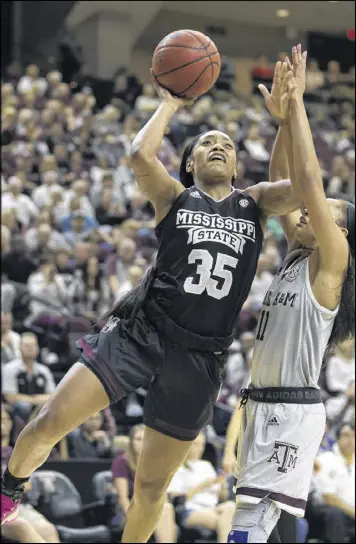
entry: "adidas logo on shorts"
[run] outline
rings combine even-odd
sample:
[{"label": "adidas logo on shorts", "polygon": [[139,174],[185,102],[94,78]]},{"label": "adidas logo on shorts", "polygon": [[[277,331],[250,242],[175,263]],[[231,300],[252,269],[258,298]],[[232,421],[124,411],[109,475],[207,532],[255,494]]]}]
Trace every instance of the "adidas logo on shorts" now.
[{"label": "adidas logo on shorts", "polygon": [[267,426],[271,425],[272,426],[279,426],[279,423],[276,417],[272,417],[268,422]]},{"label": "adidas logo on shorts", "polygon": [[190,193],[190,197],[191,195],[192,197],[201,199],[202,198],[198,191],[194,191]]}]

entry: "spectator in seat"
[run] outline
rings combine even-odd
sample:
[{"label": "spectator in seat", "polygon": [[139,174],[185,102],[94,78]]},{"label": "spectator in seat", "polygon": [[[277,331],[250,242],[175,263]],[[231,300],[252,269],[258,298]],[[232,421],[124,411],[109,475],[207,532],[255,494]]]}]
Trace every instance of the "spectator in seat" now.
[{"label": "spectator in seat", "polygon": [[[26,494],[24,500],[19,508],[19,514],[17,518],[9,524],[3,525],[1,529],[2,537],[22,543],[59,543],[60,541],[58,533],[54,525],[47,520],[43,515],[36,511],[34,507],[26,501]],[[3,473],[7,464],[13,449],[10,444],[10,438],[12,431],[13,423],[8,406],[2,405],[1,408],[1,464],[2,462],[1,472]],[[30,490],[31,485],[29,482],[26,486],[26,491]]]},{"label": "spectator in seat", "polygon": [[6,275],[9,280],[23,284],[27,284],[29,277],[37,268],[35,261],[29,256],[25,243],[23,234],[13,234],[11,242],[11,251],[5,255],[2,256],[2,273]]},{"label": "spectator in seat", "polygon": [[30,197],[22,193],[23,187],[21,180],[13,175],[8,181],[8,185],[9,191],[2,195],[1,203],[3,211],[12,207],[15,211],[17,220],[23,227],[27,228],[32,220],[38,215],[38,209]]},{"label": "spectator in seat", "polygon": [[64,237],[67,243],[70,247],[74,247],[77,243],[86,240],[88,233],[93,229],[94,225],[88,225],[88,221],[86,221],[87,218],[84,212],[79,209],[71,214],[70,221],[70,229],[64,233]]},{"label": "spectator in seat", "polygon": [[345,392],[351,383],[355,381],[355,358],[354,354],[355,342],[353,337],[344,341],[338,345],[334,353],[327,362],[326,371],[326,383],[327,389],[330,394],[335,395]]},{"label": "spectator in seat", "polygon": [[244,141],[244,145],[249,154],[251,158],[259,162],[264,162],[269,161],[270,155],[266,149],[264,139],[260,137],[259,129],[258,125],[254,124],[248,129],[247,137]]},{"label": "spectator in seat", "polygon": [[341,73],[340,69],[340,65],[338,61],[332,60],[328,62],[326,78],[328,83],[338,83],[340,80]]},{"label": "spectator in seat", "polygon": [[68,435],[68,453],[71,458],[84,459],[93,459],[108,458],[112,457],[112,443],[110,438],[103,428],[104,417],[102,412],[98,412],[86,420],[79,428]]},{"label": "spectator in seat", "polygon": [[49,301],[53,304],[56,304],[59,310],[64,306],[67,299],[67,294],[65,284],[62,277],[56,273],[56,268],[54,264],[54,260],[50,257],[43,257],[39,270],[35,273],[31,275],[28,281],[28,287],[30,295],[43,298],[43,302],[34,300],[31,301],[30,306],[32,315],[35,316],[42,312],[49,314],[50,313],[56,313],[56,311],[47,305],[45,301]]},{"label": "spectator in seat", "polygon": [[43,174],[42,178],[43,184],[38,187],[34,190],[32,194],[32,198],[37,207],[40,209],[49,204],[50,200],[51,189],[54,187],[62,189],[58,182],[58,175],[56,171],[48,171]]},{"label": "spectator in seat", "polygon": [[228,496],[228,491],[225,474],[217,474],[211,463],[201,459],[205,448],[205,435],[201,432],[194,441],[184,462],[174,476],[168,489],[168,496],[180,496],[185,498],[185,510],[181,518],[181,523],[186,527],[202,526],[217,532],[217,542],[222,543],[226,542],[227,536],[231,526],[231,520],[236,507],[234,501],[226,500]]},{"label": "spectator in seat", "polygon": [[318,62],[314,59],[310,59],[308,65],[306,72],[306,92],[312,92],[317,90],[324,86],[325,82],[325,77],[323,73],[319,68]]},{"label": "spectator in seat", "polygon": [[19,334],[12,330],[13,320],[13,315],[9,312],[2,312],[1,315],[1,364],[4,364],[21,357],[20,344],[21,340]]},{"label": "spectator in seat", "polygon": [[354,527],[355,519],[355,432],[354,427],[344,423],[338,429],[336,434],[337,442],[330,451],[323,452],[317,456],[314,468],[314,486],[319,500],[310,505],[307,511],[307,519],[313,533],[317,533],[317,537],[326,542],[355,542],[355,531]]},{"label": "spectator in seat", "polygon": [[[135,474],[139,455],[142,447],[144,428],[143,424],[133,426],[130,432],[129,441],[127,452],[118,454],[113,461],[112,466],[112,474],[114,486],[117,492],[118,503],[124,515],[126,515],[133,494]],[[167,501],[164,505],[161,517],[154,533],[154,538],[157,543],[175,543],[177,538],[177,529],[175,523],[174,507]]]},{"label": "spectator in seat", "polygon": [[129,270],[134,262],[136,254],[136,243],[129,238],[119,239],[117,246],[116,253],[107,258],[107,272],[109,285],[112,293],[116,298],[119,294],[119,289],[122,284],[128,280]]},{"label": "spectator in seat", "polygon": [[25,235],[25,242],[30,254],[34,257],[39,257],[59,249],[69,250],[70,248],[63,235],[54,229],[48,224],[40,224],[39,226],[28,230]]},{"label": "spectator in seat", "polygon": [[30,64],[26,69],[25,75],[21,77],[18,83],[17,88],[18,93],[22,93],[26,91],[31,90],[35,87],[38,87],[42,95],[44,94],[47,88],[47,83],[45,79],[41,78],[39,74],[40,74],[39,67],[34,64]]},{"label": "spectator in seat", "polygon": [[53,376],[48,367],[37,362],[37,358],[39,353],[39,348],[37,338],[33,333],[24,333],[21,337],[21,342],[20,347],[21,353],[21,357],[3,365],[2,366],[2,392],[8,403],[14,407],[14,412],[25,421],[27,422],[33,410],[36,406],[42,406],[49,398],[55,389],[55,384]]},{"label": "spectator in seat", "polygon": [[144,274],[144,270],[140,267],[134,265],[129,268],[127,281],[123,282],[119,288],[119,297],[126,293],[135,287],[142,278]]},{"label": "spectator in seat", "polygon": [[266,56],[262,55],[257,58],[254,64],[251,75],[252,75],[253,79],[258,80],[267,81],[271,81],[273,77],[273,67]]},{"label": "spectator in seat", "polygon": [[83,180],[77,180],[72,183],[71,188],[65,195],[64,203],[67,207],[69,213],[69,205],[71,200],[75,197],[80,198],[80,209],[88,216],[94,218],[95,216],[94,209],[87,195],[88,189],[88,185],[87,181]]}]

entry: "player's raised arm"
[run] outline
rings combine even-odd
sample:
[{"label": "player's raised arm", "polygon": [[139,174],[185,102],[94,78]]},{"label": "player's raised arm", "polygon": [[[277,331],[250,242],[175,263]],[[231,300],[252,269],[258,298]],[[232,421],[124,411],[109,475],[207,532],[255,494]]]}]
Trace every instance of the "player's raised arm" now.
[{"label": "player's raised arm", "polygon": [[[303,198],[315,236],[320,258],[317,269],[327,274],[330,282],[324,277],[328,287],[337,286],[337,282],[342,283],[343,274],[347,266],[349,250],[347,241],[344,232],[336,223],[333,217],[324,191],[320,169],[306,112],[302,97],[296,86],[293,78],[287,83],[290,90],[294,85],[294,90],[290,102],[290,124],[292,133],[295,171],[298,190],[303,194]],[[303,63],[305,69],[306,52],[302,55],[300,47],[293,47],[293,65]]]},{"label": "player's raised arm", "polygon": [[[271,157],[269,171],[269,181],[273,183],[279,181],[288,179],[293,180],[295,177],[294,171],[293,148],[292,138],[289,123],[289,119],[281,121],[274,144]],[[284,231],[288,244],[289,250],[291,250],[295,243],[295,238],[296,226],[300,217],[300,211],[298,210],[278,218]]]},{"label": "player's raised arm", "polygon": [[183,185],[172,177],[163,165],[157,158],[157,154],[160,148],[166,130],[170,121],[175,113],[182,107],[192,102],[174,97],[166,90],[155,84],[155,88],[162,99],[161,103],[152,117],[139,132],[132,143],[131,150],[131,166],[134,171],[138,185],[143,192],[153,204],[156,212],[156,221],[159,222],[166,214],[174,201],[184,189]]},{"label": "player's raised arm", "polygon": [[[274,148],[272,156],[270,173],[271,179],[273,178],[274,183],[263,182],[249,188],[251,195],[257,201],[263,215],[285,216],[301,208],[302,202],[300,196],[292,185],[290,179],[290,169],[288,165],[288,158],[290,161],[290,155],[291,143],[289,139],[288,126],[280,128]],[[287,123],[289,112],[289,100],[293,90],[287,88],[287,80],[292,76],[288,72],[287,63],[276,62],[276,64],[271,92],[268,91],[265,86],[259,84],[259,88],[265,99],[267,107],[272,116],[279,120],[283,124]],[[286,228],[288,235],[292,229]],[[285,155],[288,149],[289,155]],[[286,138],[283,143],[282,138]]]}]

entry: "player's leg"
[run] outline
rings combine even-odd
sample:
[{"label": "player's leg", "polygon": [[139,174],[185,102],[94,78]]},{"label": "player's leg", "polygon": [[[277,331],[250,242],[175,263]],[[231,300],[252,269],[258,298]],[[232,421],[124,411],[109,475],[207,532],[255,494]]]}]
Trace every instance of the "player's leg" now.
[{"label": "player's leg", "polygon": [[175,511],[173,505],[166,501],[163,507],[162,513],[157,524],[154,534],[156,543],[173,543],[177,542],[177,527],[175,521]]},{"label": "player's leg", "polygon": [[218,515],[216,531],[217,531],[218,542],[223,543],[227,542],[227,538],[231,525],[236,506],[236,503],[233,501],[227,501],[217,506],[216,510]]},{"label": "player's leg", "polygon": [[1,527],[1,536],[5,538],[10,539],[22,543],[35,543],[39,544],[48,542],[46,541],[27,520],[19,516],[19,517],[10,524],[6,524]]},{"label": "player's leg", "polygon": [[236,509],[232,522],[232,527],[228,535],[227,543],[231,543],[237,542],[244,543],[266,543],[273,529],[277,523],[280,516],[281,510],[276,506],[274,502],[268,499],[265,499],[257,504],[253,504],[241,502],[238,503]]},{"label": "player's leg", "polygon": [[78,362],[73,366],[60,383],[51,397],[43,406],[37,416],[29,422],[18,437],[7,468],[4,473],[1,483],[1,515],[2,523],[8,522],[16,518],[21,498],[24,490],[23,485],[35,470],[41,466],[47,459],[54,445],[58,443],[62,438],[85,421],[89,416],[106,407],[109,403],[109,398],[103,386],[97,377],[83,364]]},{"label": "player's leg", "polygon": [[21,479],[28,478],[39,467],[45,462],[53,447],[66,435],[81,424],[91,415],[103,409],[109,405],[109,398],[102,384],[92,371],[80,362],[74,364],[59,384],[52,396],[43,406],[36,418],[27,425],[20,434],[17,440],[8,465],[8,470],[13,477]]},{"label": "player's leg", "polygon": [[147,426],[145,430],[143,444],[135,476],[134,494],[127,513],[125,529],[122,538],[122,543],[146,543],[154,531],[161,515],[166,499],[166,491],[173,476],[186,457],[192,442],[179,440],[163,434]]}]

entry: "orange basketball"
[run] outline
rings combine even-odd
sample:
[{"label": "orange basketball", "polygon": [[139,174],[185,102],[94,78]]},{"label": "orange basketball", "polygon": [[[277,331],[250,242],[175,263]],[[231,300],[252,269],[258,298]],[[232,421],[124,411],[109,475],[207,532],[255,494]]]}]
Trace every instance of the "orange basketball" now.
[{"label": "orange basketball", "polygon": [[152,63],[152,71],[159,85],[165,88],[175,95],[180,97],[189,98],[197,97],[203,95],[211,89],[219,76],[221,64],[219,52],[213,41],[205,35],[197,31],[191,30],[179,30],[171,33],[164,38],[157,46],[154,52]]}]

